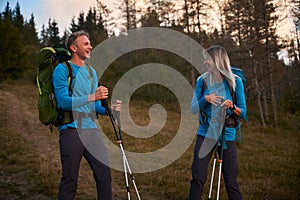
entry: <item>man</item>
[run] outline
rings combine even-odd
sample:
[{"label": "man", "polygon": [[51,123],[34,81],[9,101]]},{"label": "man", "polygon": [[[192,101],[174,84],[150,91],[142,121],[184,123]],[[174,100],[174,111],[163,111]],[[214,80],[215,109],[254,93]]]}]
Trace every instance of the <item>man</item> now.
[{"label": "man", "polygon": [[[90,58],[92,47],[90,42],[88,33],[83,31],[79,31],[71,34],[66,40],[66,45],[72,55],[69,63],[72,68],[73,77],[72,82],[68,84],[68,69],[65,63],[59,64],[55,69],[53,75],[53,83],[55,96],[57,100],[57,107],[64,111],[72,111],[74,120],[71,120],[59,126],[59,140],[62,171],[62,176],[59,188],[58,199],[62,199],[67,200],[75,198],[80,163],[82,156],[86,159],[92,169],[94,178],[96,183],[98,199],[102,199],[107,200],[112,199],[111,176],[106,153],[105,147],[98,128],[94,120],[96,117],[96,113],[105,114],[106,112],[105,108],[101,106],[100,100],[108,98],[108,89],[102,86],[98,87],[98,82],[96,72],[93,68],[85,63],[85,59]],[[117,105],[115,109],[120,110],[120,105]],[[69,84],[72,86],[69,88]]]}]

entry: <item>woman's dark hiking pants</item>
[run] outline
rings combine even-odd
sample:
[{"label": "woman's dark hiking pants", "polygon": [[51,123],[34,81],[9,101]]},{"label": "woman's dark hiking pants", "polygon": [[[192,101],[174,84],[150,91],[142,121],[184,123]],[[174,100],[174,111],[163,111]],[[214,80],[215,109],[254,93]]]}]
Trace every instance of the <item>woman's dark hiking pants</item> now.
[{"label": "woman's dark hiking pants", "polygon": [[[231,200],[238,200],[242,199],[242,197],[237,180],[238,172],[238,165],[236,143],[233,141],[226,141],[227,149],[224,149],[223,154],[222,172],[224,179],[225,184],[228,197]],[[199,157],[199,152],[201,147],[204,140],[204,136],[197,136],[194,152],[194,157],[192,165],[192,179],[190,183],[190,187],[189,200],[200,200],[201,198],[203,188],[207,178],[208,169],[208,165],[213,153],[213,148],[206,156],[202,158]],[[215,176],[218,169],[218,163],[216,163],[216,167]],[[218,148],[219,156],[220,154],[220,148]]]}]

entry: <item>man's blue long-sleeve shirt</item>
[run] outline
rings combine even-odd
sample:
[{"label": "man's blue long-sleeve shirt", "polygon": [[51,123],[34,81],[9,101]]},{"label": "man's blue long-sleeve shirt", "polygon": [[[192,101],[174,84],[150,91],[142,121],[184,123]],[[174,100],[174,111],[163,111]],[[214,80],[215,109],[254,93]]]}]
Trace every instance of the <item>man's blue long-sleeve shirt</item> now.
[{"label": "man's blue long-sleeve shirt", "polygon": [[[86,65],[82,66],[78,66],[69,61],[72,68],[72,76],[73,76],[71,84],[72,91],[71,94],[69,90],[68,79],[68,70],[67,66],[63,63],[58,64],[55,68],[52,77],[52,82],[53,84],[55,97],[57,101],[57,107],[63,110],[71,110],[76,112],[93,113],[105,114],[106,110],[105,108],[101,106],[101,102],[99,100],[94,102],[88,102],[88,96],[96,91],[98,84],[98,78],[96,72],[93,68],[89,66],[90,70],[87,69]],[[82,118],[82,128],[86,129],[93,128],[98,128],[92,118]],[[78,123],[76,119],[74,122],[67,124],[59,126],[60,131],[65,129],[69,127],[72,128],[78,128]]]}]

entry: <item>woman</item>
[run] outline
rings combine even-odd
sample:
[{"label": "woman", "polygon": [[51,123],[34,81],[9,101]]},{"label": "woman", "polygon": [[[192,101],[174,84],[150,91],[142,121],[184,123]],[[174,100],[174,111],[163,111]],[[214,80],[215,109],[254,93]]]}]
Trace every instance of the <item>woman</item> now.
[{"label": "woman", "polygon": [[[218,146],[219,155],[221,150],[220,140],[223,138],[220,135],[222,131],[223,123],[225,119],[225,115],[219,115],[222,110],[226,109],[226,116],[233,114],[240,117],[246,116],[246,105],[242,80],[231,72],[230,61],[226,50],[220,46],[213,46],[207,49],[208,57],[204,63],[209,67],[208,71],[198,78],[191,105],[191,112],[194,114],[199,114],[200,125],[197,132],[197,138],[194,151],[194,156],[192,166],[192,178],[190,186],[189,200],[201,199],[202,190],[207,177],[208,165],[215,147]],[[242,199],[242,197],[237,180],[238,172],[237,150],[235,141],[236,129],[233,127],[228,127],[226,126],[224,130],[224,141],[222,171],[225,183],[227,194],[229,199],[236,200]],[[234,92],[234,98],[232,97]]]}]

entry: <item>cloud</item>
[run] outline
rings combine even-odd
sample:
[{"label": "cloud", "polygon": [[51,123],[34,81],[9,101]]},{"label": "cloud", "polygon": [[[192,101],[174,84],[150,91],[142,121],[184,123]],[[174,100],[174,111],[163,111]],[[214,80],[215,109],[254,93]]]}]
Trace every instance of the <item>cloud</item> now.
[{"label": "cloud", "polygon": [[69,28],[72,19],[74,16],[76,20],[80,12],[84,12],[86,14],[90,7],[96,7],[96,0],[83,0],[85,1],[79,0],[50,0],[52,1],[46,0],[41,0],[38,11],[41,12],[36,14],[39,15],[39,21],[41,21],[40,25],[45,24],[43,25],[48,26],[48,22],[49,18],[53,19],[58,23],[59,29],[61,33],[65,31],[64,30]]}]

